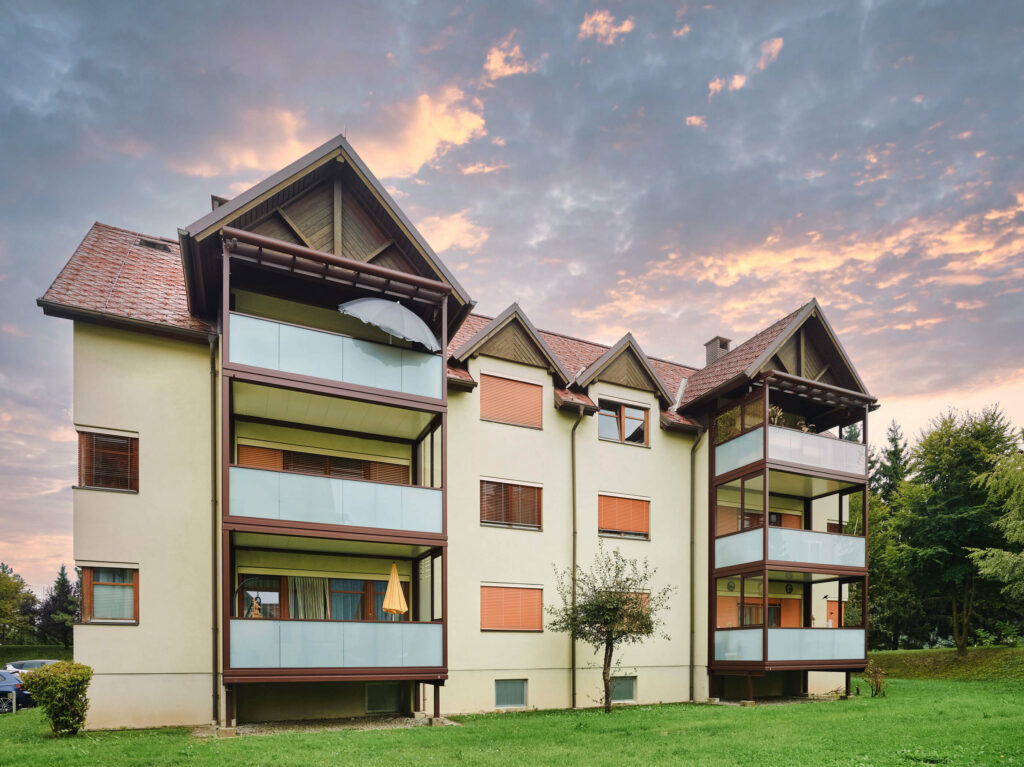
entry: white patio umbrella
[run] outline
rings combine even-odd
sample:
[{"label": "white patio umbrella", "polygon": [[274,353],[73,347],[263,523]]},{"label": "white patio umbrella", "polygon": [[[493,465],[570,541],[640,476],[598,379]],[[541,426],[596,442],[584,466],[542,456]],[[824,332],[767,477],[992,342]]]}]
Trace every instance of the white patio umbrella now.
[{"label": "white patio umbrella", "polygon": [[424,321],[416,314],[398,302],[376,298],[360,298],[338,305],[339,312],[376,327],[393,336],[421,344],[431,351],[438,351],[440,346],[436,338]]}]

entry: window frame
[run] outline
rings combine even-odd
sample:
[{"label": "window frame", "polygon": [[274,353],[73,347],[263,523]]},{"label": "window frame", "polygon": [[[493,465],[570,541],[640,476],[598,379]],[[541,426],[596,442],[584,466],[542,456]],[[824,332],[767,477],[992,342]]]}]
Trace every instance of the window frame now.
[{"label": "window frame", "polygon": [[[480,499],[479,510],[481,527],[488,527],[539,532],[543,532],[543,486],[539,484],[523,482],[515,482],[485,477],[481,477],[479,481],[480,493]],[[501,486],[503,497],[503,503],[507,510],[511,508],[511,495],[514,488],[529,488],[537,491],[537,506],[536,513],[538,522],[534,524],[496,521],[483,519],[484,507],[484,483]]]},{"label": "window frame", "polygon": [[[652,500],[648,498],[604,492],[598,492],[598,536],[624,540],[651,541],[651,510]],[[623,531],[600,527],[600,506],[602,497],[632,501],[642,502],[646,504],[647,520],[647,533],[640,533],[629,531]]]},{"label": "window frame", "polygon": [[[115,567],[89,565],[81,567],[82,591],[82,600],[81,625],[139,625],[139,569],[137,565],[133,566]],[[94,594],[93,590],[95,585],[110,585],[131,588],[133,592],[133,618],[127,619],[94,617]],[[94,580],[94,571],[103,569],[124,570],[132,573],[131,583],[111,583]]]},{"label": "window frame", "polygon": [[[130,433],[84,429],[77,429],[78,441],[78,467],[76,489],[80,489],[137,494],[139,490],[139,438],[137,433]],[[128,487],[118,487],[96,484],[96,458],[99,453],[118,455],[125,455],[125,453],[108,450],[97,450],[96,437],[127,440],[128,480]],[[88,454],[91,465],[87,466],[86,458]],[[87,448],[85,442],[89,443]]]},{"label": "window frame", "polygon": [[[611,677],[612,684],[611,697],[611,704],[629,704],[637,702],[637,676],[635,675],[623,675]],[[614,692],[615,687],[614,682],[617,680],[631,680],[632,684],[632,697],[625,699],[615,699]]]},{"label": "window frame", "polygon": [[[628,445],[636,447],[650,447],[650,408],[633,403],[629,403],[600,397],[598,401],[598,441]],[[644,413],[644,439],[642,443],[625,439],[626,435],[626,420],[637,422],[638,418],[631,416],[627,417],[625,413],[626,409],[639,410]],[[601,435],[601,419],[609,417],[609,413],[604,412],[614,410],[618,435],[617,439]]]},{"label": "window frame", "polygon": [[[527,678],[515,678],[511,679],[495,679],[494,694],[495,692],[495,710],[519,710],[528,708],[528,704],[529,686]],[[498,705],[498,686],[499,682],[520,682],[522,685],[522,703],[514,705]]]},{"label": "window frame", "polygon": [[[481,603],[480,612],[480,632],[512,633],[526,633],[539,634],[544,632],[544,599],[543,594],[544,590],[542,586],[510,584],[480,583],[480,590]],[[483,603],[484,595],[484,589],[498,590],[535,591],[540,594],[540,628],[526,628],[520,627],[512,628],[489,626],[484,625]]]}]

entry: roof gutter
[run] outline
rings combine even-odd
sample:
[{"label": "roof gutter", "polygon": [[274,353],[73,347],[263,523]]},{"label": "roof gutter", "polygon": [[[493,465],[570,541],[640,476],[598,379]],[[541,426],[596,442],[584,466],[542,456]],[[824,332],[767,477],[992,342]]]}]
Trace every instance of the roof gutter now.
[{"label": "roof gutter", "polygon": [[190,329],[132,318],[58,303],[39,298],[35,301],[43,310],[45,315],[74,320],[88,321],[98,324],[199,343],[206,343],[209,335],[208,331]]}]

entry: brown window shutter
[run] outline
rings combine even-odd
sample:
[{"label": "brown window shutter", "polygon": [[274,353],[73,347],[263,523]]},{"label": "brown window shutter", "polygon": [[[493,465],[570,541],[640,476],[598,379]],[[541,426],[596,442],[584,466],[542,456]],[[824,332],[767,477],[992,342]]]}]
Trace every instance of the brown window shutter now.
[{"label": "brown window shutter", "polygon": [[326,455],[292,451],[288,450],[283,453],[283,467],[285,471],[322,475],[326,476],[330,474],[330,458]]},{"label": "brown window shutter", "polygon": [[410,483],[409,476],[409,467],[404,465],[373,461],[369,463],[369,474],[368,478],[372,481],[407,485]]},{"label": "brown window shutter", "polygon": [[79,474],[78,485],[81,487],[91,486],[93,484],[91,480],[94,462],[94,449],[93,434],[81,432],[78,434],[79,440]]},{"label": "brown window shutter", "polygon": [[611,496],[599,495],[598,500],[598,526],[601,531],[615,532],[642,535],[649,535],[649,501]]},{"label": "brown window shutter", "polygon": [[279,471],[283,470],[283,451],[275,449],[245,445],[237,445],[237,464],[242,466]]},{"label": "brown window shutter", "polygon": [[539,385],[484,374],[480,375],[480,419],[537,428],[543,428],[543,387]]},{"label": "brown window shutter", "polygon": [[480,487],[480,514],[481,522],[510,525],[526,526],[540,528],[542,524],[542,489],[530,486],[481,480]]},{"label": "brown window shutter", "polygon": [[543,630],[542,613],[542,590],[537,588],[499,587],[481,586],[481,629],[486,630],[527,631],[539,631]]},{"label": "brown window shutter", "polygon": [[116,435],[87,432],[79,432],[79,486],[138,491],[138,438]]}]

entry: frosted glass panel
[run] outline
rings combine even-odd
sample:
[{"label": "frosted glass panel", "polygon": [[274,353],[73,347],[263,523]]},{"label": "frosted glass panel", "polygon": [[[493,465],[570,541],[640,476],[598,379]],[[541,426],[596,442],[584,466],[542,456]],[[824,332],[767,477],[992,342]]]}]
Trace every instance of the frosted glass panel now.
[{"label": "frosted glass panel", "polygon": [[865,633],[863,629],[811,629],[786,628],[768,630],[768,660],[773,661],[802,660],[837,660],[860,659],[865,657]]},{"label": "frosted glass panel", "polygon": [[761,427],[739,437],[719,445],[715,449],[715,468],[716,476],[723,474],[763,458],[763,432]]},{"label": "frosted glass panel", "polygon": [[769,430],[769,457],[774,460],[859,475],[866,474],[866,446],[840,439],[773,426]]},{"label": "frosted glass panel", "polygon": [[442,356],[286,324],[232,313],[230,323],[229,359],[235,363],[375,388],[434,398],[442,397]]},{"label": "frosted glass panel", "polygon": [[441,624],[403,622],[395,623],[235,619],[230,621],[230,655],[232,668],[304,668],[437,667],[443,664],[443,628]]},{"label": "frosted glass panel", "polygon": [[715,660],[722,661],[762,661],[762,629],[720,630],[715,630]]},{"label": "frosted glass panel", "polygon": [[437,533],[442,532],[441,490],[280,472],[242,467],[230,467],[230,515],[284,520]]},{"label": "frosted glass panel", "polygon": [[721,568],[744,563],[763,560],[763,529],[759,528],[715,539],[715,568]]},{"label": "frosted glass panel", "polygon": [[769,560],[837,566],[865,567],[865,539],[859,537],[781,528],[770,528],[768,544]]}]

